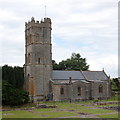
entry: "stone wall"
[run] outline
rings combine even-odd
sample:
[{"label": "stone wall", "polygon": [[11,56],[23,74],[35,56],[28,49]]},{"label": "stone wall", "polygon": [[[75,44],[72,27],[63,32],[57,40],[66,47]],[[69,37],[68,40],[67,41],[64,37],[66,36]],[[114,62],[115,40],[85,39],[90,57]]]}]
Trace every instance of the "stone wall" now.
[{"label": "stone wall", "polygon": [[[70,100],[74,101],[79,100],[77,101],[81,100],[96,99],[106,99],[110,97],[110,88],[109,81],[100,81],[96,80],[98,81],[88,82],[83,82],[81,81],[75,82],[71,84],[54,84],[53,82],[52,86],[53,96],[53,100],[57,101],[66,100]],[[60,91],[61,88],[65,89],[64,90],[64,94],[61,94]],[[99,91],[99,86],[102,86],[102,91]],[[78,91],[79,89],[80,91],[80,92]]]},{"label": "stone wall", "polygon": [[[53,82],[52,86],[53,96],[53,100],[57,101],[62,100],[73,100],[71,101],[78,100],[84,100],[89,99],[90,95],[89,90],[90,92],[90,84],[88,83],[86,83],[80,81],[70,84],[54,84]],[[61,94],[60,91],[61,88],[65,89],[64,90],[64,94]],[[78,86],[80,91],[79,93],[78,88]]]},{"label": "stone wall", "polygon": [[[94,99],[106,99],[110,97],[110,93],[109,95],[110,91],[109,85],[110,86],[108,81],[94,81],[94,83],[93,81],[91,85],[92,97]],[[99,91],[99,88],[100,84],[103,88],[102,92]]]}]

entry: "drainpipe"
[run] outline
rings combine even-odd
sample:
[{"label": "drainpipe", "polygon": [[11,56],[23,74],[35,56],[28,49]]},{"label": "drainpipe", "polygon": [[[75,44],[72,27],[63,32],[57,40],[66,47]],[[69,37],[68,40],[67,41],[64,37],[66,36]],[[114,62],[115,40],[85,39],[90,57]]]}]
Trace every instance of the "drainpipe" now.
[{"label": "drainpipe", "polygon": [[69,84],[71,89],[70,92],[70,103],[72,99],[73,94],[72,96],[73,92],[72,83],[72,79],[73,78],[69,77]]}]

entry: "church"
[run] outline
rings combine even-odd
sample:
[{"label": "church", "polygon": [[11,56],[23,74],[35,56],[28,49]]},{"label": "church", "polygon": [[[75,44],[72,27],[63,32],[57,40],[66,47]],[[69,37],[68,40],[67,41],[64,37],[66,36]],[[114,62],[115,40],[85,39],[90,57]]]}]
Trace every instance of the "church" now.
[{"label": "church", "polygon": [[104,70],[102,71],[70,71],[52,70],[52,51],[51,34],[52,26],[51,19],[49,18],[44,18],[44,20],[38,21],[34,21],[36,20],[32,17],[30,21],[25,23],[25,57],[24,72],[24,76],[25,80],[24,87],[29,93],[30,100],[33,102],[36,102],[44,100],[49,100],[60,101],[69,100],[74,101],[94,99],[106,99],[111,97],[111,90],[110,77],[106,74]]}]

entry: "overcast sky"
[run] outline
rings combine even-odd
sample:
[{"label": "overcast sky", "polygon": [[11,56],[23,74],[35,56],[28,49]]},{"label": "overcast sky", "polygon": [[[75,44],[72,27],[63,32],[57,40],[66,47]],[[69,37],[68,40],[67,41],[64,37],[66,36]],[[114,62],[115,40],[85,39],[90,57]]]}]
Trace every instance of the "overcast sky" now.
[{"label": "overcast sky", "polygon": [[90,70],[101,70],[104,68],[108,76],[109,75],[112,77],[118,77],[118,0],[0,0],[0,40],[1,42],[0,47],[1,55],[0,53],[2,59],[0,59],[1,65],[7,64],[13,66],[23,66],[24,62],[25,46],[25,36],[24,38],[25,22],[31,19],[32,15],[37,20],[41,21],[45,16],[45,6],[47,6],[46,11],[46,16],[52,19],[52,50],[53,52],[52,57],[57,63],[70,57],[72,53],[80,53],[82,57],[87,59],[87,62],[90,66]]}]

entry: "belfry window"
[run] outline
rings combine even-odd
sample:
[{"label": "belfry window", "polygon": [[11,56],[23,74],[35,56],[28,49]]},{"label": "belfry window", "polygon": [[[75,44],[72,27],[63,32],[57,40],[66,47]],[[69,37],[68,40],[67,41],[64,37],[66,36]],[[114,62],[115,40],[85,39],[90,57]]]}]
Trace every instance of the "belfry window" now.
[{"label": "belfry window", "polygon": [[28,63],[30,63],[30,52],[28,55]]},{"label": "belfry window", "polygon": [[81,96],[81,87],[79,87],[77,88],[78,94],[78,96]]},{"label": "belfry window", "polygon": [[101,85],[99,85],[99,93],[102,93],[103,91],[103,86]]},{"label": "belfry window", "polygon": [[40,58],[38,58],[38,64],[40,64]]},{"label": "belfry window", "polygon": [[60,93],[61,95],[64,94],[64,88],[60,88]]}]

